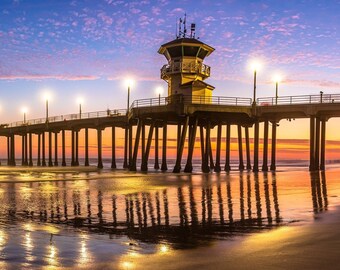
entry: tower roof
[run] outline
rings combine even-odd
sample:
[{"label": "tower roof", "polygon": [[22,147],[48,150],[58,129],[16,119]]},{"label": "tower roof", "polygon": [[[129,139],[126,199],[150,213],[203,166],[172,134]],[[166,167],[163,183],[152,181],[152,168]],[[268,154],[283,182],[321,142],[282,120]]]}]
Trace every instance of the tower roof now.
[{"label": "tower roof", "polygon": [[200,47],[207,51],[207,54],[204,56],[207,56],[211,54],[215,49],[212,47],[194,38],[188,38],[184,37],[186,38],[178,38],[171,41],[162,45],[161,46],[158,51],[158,53],[162,54],[166,54],[165,53],[168,48],[180,46],[191,46]]}]

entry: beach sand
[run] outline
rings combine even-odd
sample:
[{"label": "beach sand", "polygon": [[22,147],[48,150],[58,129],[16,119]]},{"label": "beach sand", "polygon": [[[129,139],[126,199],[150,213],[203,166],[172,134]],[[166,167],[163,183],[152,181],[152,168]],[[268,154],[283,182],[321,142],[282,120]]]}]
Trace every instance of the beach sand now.
[{"label": "beach sand", "polygon": [[[148,255],[141,255],[137,257],[126,256],[121,258],[121,269],[201,269],[314,269],[340,269],[339,251],[340,245],[340,209],[335,210],[337,211],[319,214],[316,221],[310,224],[285,226],[277,229],[244,237],[237,237],[228,242],[224,241],[218,241],[207,247],[202,247],[194,249],[182,250],[170,250],[162,256],[158,254]],[[115,265],[103,264],[101,265],[96,265],[95,269],[111,268]]]}]

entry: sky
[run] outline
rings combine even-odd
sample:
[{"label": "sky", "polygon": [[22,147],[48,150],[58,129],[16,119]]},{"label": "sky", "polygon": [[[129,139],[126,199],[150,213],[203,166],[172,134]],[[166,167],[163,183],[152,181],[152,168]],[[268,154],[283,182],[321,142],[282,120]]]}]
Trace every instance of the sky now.
[{"label": "sky", "polygon": [[[211,76],[206,82],[216,87],[213,96],[253,97],[253,75],[248,65],[254,59],[261,59],[263,66],[257,75],[257,97],[271,97],[275,95],[275,85],[272,81],[274,74],[279,73],[283,79],[279,86],[279,96],[319,94],[320,90],[327,94],[340,93],[340,15],[340,0],[291,0],[281,1],[254,0],[250,1],[240,0],[213,1],[203,0],[190,1],[146,0],[137,1],[91,0],[61,0],[55,1],[25,0],[1,0],[0,5],[0,123],[23,120],[21,108],[28,108],[27,119],[45,117],[45,103],[43,95],[46,91],[50,92],[49,115],[63,115],[78,112],[78,96],[82,97],[83,112],[99,111],[126,108],[127,88],[124,82],[126,77],[133,78],[135,82],[131,89],[131,100],[156,97],[156,88],[160,86],[166,89],[166,83],[160,79],[160,69],[166,62],[165,57],[157,53],[160,46],[176,38],[177,22],[186,12],[188,25],[196,22],[196,35],[203,42],[216,49],[205,61],[211,68]],[[281,139],[308,138],[308,122],[302,122],[288,132],[278,134]],[[331,121],[327,139],[338,139],[336,129],[338,123]],[[281,122],[280,130],[289,124]]]}]

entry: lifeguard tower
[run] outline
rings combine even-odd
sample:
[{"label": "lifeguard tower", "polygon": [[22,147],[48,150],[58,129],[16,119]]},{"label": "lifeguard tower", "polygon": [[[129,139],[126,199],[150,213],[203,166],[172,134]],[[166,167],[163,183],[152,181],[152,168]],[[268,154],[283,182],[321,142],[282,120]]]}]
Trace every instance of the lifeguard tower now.
[{"label": "lifeguard tower", "polygon": [[166,57],[168,64],[164,65],[161,70],[161,78],[168,83],[168,97],[179,95],[183,96],[185,102],[192,103],[202,103],[207,104],[211,103],[212,92],[215,88],[203,81],[209,77],[210,77],[210,67],[204,64],[203,60],[213,52],[214,48],[196,39],[195,34],[195,24],[191,24],[190,36],[187,35],[186,18],[184,20],[180,19],[179,24],[178,34],[175,40],[169,42],[160,46],[158,52]]}]

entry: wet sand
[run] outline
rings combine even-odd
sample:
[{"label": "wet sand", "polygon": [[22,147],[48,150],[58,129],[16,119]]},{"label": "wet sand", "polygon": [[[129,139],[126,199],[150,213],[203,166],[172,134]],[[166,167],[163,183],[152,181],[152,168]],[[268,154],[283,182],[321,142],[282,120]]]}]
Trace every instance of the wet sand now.
[{"label": "wet sand", "polygon": [[[134,258],[129,257],[127,258],[122,257],[119,269],[215,269],[213,270],[222,269],[340,269],[339,251],[340,245],[340,208],[335,211],[319,214],[316,221],[310,224],[285,226],[277,229],[244,237],[237,237],[228,242],[224,241],[218,241],[208,247],[202,247],[194,249],[184,250],[171,250],[164,252],[164,256],[154,255],[140,255]],[[101,264],[94,267],[96,269],[115,269],[118,265],[106,264]]]}]

